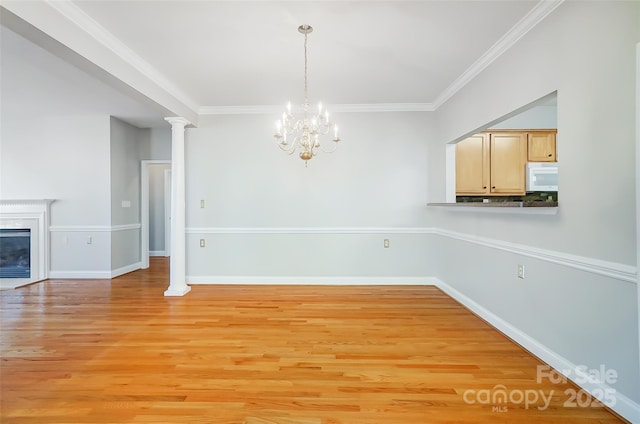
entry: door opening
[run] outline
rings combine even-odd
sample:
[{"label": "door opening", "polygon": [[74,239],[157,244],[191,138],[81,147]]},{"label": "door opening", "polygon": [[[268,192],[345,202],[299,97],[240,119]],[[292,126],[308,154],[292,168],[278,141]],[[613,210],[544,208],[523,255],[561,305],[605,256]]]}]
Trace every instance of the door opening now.
[{"label": "door opening", "polygon": [[[170,178],[169,181],[169,188],[164,187],[166,179],[164,169],[170,169],[171,164],[171,160],[141,160],[141,214],[140,218],[141,226],[141,251],[140,256],[141,268],[145,269],[149,267],[149,254],[166,256],[167,242],[165,226],[164,211],[168,200],[170,210],[170,197],[166,200],[165,192],[170,189]],[[155,184],[159,179],[159,185]],[[162,219],[155,219],[160,216]],[[159,246],[163,246],[161,251]]]}]

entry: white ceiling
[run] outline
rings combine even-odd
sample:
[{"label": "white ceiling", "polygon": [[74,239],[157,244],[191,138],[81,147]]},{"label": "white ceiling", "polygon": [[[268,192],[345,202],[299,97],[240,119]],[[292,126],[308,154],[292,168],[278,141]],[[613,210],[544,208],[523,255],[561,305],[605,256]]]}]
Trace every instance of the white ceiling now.
[{"label": "white ceiling", "polygon": [[133,60],[169,92],[197,113],[207,109],[220,110],[230,106],[238,107],[285,104],[288,100],[298,104],[303,98],[303,36],[296,29],[301,23],[311,24],[315,29],[309,36],[309,97],[312,102],[320,100],[329,105],[380,104],[423,104],[426,110],[436,108],[479,71],[533,25],[531,17],[542,4],[559,0],[439,1],[207,1],[145,0],[138,1],[64,0],[48,3],[74,23],[110,40],[109,47],[119,55]]}]

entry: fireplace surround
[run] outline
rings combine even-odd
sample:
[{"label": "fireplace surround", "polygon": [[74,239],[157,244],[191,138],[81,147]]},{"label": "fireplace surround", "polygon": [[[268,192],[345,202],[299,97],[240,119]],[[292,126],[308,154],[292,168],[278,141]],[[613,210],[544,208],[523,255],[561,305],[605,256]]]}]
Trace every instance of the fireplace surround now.
[{"label": "fireplace surround", "polygon": [[15,233],[28,233],[30,237],[29,250],[29,261],[20,259],[21,263],[28,262],[30,270],[29,275],[25,275],[21,278],[14,276],[10,278],[0,278],[0,288],[5,289],[13,288],[43,280],[48,278],[49,274],[49,220],[51,199],[18,199],[14,200],[0,200],[0,230],[23,230]]}]

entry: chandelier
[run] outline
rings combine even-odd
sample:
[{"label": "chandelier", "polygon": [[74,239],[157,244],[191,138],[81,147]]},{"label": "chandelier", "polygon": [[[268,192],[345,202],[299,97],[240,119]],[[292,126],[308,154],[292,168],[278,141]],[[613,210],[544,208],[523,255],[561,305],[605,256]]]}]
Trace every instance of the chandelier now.
[{"label": "chandelier", "polygon": [[[302,116],[292,115],[291,102],[287,104],[281,120],[276,121],[276,132],[274,136],[280,149],[290,155],[298,151],[301,159],[306,163],[320,152],[331,153],[337,149],[337,144],[340,140],[338,133],[338,127],[330,120],[328,111],[319,103],[316,111],[310,111],[310,104],[308,98],[307,67],[307,37],[314,29],[308,25],[300,25],[297,30],[304,35],[304,101],[302,105]],[[321,136],[326,136],[329,132],[333,132],[333,145],[327,149],[321,143]]]}]

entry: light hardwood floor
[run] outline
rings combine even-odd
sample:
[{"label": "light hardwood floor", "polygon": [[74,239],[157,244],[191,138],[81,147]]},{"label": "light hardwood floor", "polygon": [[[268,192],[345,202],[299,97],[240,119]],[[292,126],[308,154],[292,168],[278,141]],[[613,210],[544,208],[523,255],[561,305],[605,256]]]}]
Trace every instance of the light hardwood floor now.
[{"label": "light hardwood floor", "polygon": [[[573,384],[553,384],[547,379],[536,382],[537,367],[541,362],[433,286],[195,286],[186,297],[168,298],[162,296],[168,284],[166,259],[152,259],[152,267],[111,280],[54,280],[0,293],[1,320],[1,423],[178,423],[315,424],[494,423],[617,423],[622,421],[601,406],[567,407]],[[548,408],[540,397],[533,402],[533,393],[551,398]],[[506,403],[494,398],[502,390],[509,396]],[[526,406],[523,395],[532,401]]]}]

